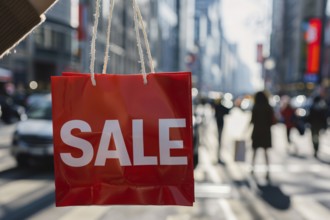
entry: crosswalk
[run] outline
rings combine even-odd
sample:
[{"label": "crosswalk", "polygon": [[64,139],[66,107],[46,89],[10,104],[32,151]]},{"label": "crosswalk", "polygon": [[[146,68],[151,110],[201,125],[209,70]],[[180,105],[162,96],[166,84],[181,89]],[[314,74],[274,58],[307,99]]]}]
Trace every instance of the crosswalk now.
[{"label": "crosswalk", "polygon": [[14,169],[6,171],[0,173],[0,219],[23,219],[28,216],[33,212],[41,208],[46,204],[50,204],[53,198],[54,187],[50,178],[49,174],[31,172],[27,171],[22,172],[22,171]]},{"label": "crosswalk", "polygon": [[[91,220],[115,219],[119,220],[124,219],[144,219],[148,220],[159,219],[182,219],[181,216],[188,216],[188,219],[200,219],[195,216],[205,215],[203,216],[211,215],[225,216],[222,212],[222,207],[227,207],[227,212],[231,214],[227,200],[220,195],[228,192],[228,186],[212,186],[208,187],[204,186],[197,186],[197,201],[193,207],[185,207],[167,206],[163,207],[157,206],[101,206],[55,207],[54,200],[54,188],[52,180],[43,179],[44,177],[38,175],[31,179],[21,179],[13,181],[0,187],[0,219],[28,219],[53,220],[51,219],[72,220],[76,219],[85,220]],[[214,213],[207,213],[211,210],[205,211],[205,203],[214,210],[218,211]],[[221,219],[229,219],[222,217]],[[202,196],[204,198],[199,200]]]},{"label": "crosswalk", "polygon": [[[205,216],[210,214],[205,213],[205,203],[210,204],[215,204],[213,200],[221,201],[222,206],[226,207],[226,202],[225,198],[229,198],[230,188],[226,185],[222,185],[217,173],[214,169],[210,169],[207,173],[216,184],[196,184],[196,191],[197,201],[193,208],[189,207],[169,207],[147,206],[101,206],[55,207],[55,196],[54,177],[52,171],[42,171],[20,170],[15,168],[16,166],[15,160],[10,156],[8,148],[11,140],[11,136],[14,126],[1,126],[0,151],[0,219],[36,219],[44,220],[61,219],[65,220],[78,219],[82,220],[86,219],[90,220],[97,219],[138,219],[151,220],[158,219],[175,220],[192,219],[196,216]],[[219,217],[223,216],[220,203],[215,205],[207,205],[207,207],[211,207]],[[205,202],[210,196],[212,201]],[[207,166],[206,170],[213,166]]]},{"label": "crosswalk", "polygon": [[[275,219],[328,219],[330,215],[330,196],[330,183],[329,185],[330,177],[330,129],[321,135],[320,148],[320,160],[314,159],[310,131],[307,129],[305,136],[300,136],[297,131],[293,130],[292,135],[292,139],[297,148],[297,152],[292,149],[288,150],[286,139],[285,125],[279,124],[272,127],[273,147],[269,152],[271,164],[269,168],[271,175],[271,186],[290,199],[290,206],[285,210],[279,210],[267,202],[261,203],[259,209],[263,209],[268,210],[264,218]],[[225,119],[228,125],[224,131],[225,133],[224,144],[227,148],[224,153],[227,155],[227,161],[233,160],[233,141],[238,138],[242,138],[246,140],[247,146],[246,161],[242,163],[233,163],[238,169],[230,169],[232,178],[238,182],[248,180],[248,188],[247,192],[252,192],[260,198],[262,194],[267,192],[260,190],[268,186],[265,177],[267,169],[263,156],[263,152],[258,152],[255,169],[255,177],[250,175],[252,154],[250,146],[249,131],[245,129],[250,117],[249,115],[239,115],[239,111],[235,111]],[[233,138],[230,133],[237,133]],[[326,195],[320,198],[320,194]],[[246,196],[249,198],[254,196]],[[275,198],[273,202],[277,202]]]},{"label": "crosswalk", "polygon": [[3,206],[13,201],[17,200],[34,191],[36,191],[46,186],[47,185],[49,185],[49,181],[43,181],[38,179],[36,180],[19,180],[6,185],[1,187],[0,192],[0,205]]},{"label": "crosswalk", "polygon": [[[229,141],[237,137],[226,137],[224,141],[227,147],[224,149],[226,154],[226,167],[214,164],[214,152],[217,140],[214,121],[209,118],[200,149],[200,163],[195,171],[195,189],[196,201],[193,207],[159,206],[97,206],[55,207],[55,196],[54,175],[52,170],[23,170],[16,168],[15,160],[11,157],[7,148],[0,148],[0,219],[6,219],[65,220],[77,219],[100,220],[114,219],[119,220],[155,220],[211,220],[215,219],[230,220],[278,219],[294,219],[301,220],[328,219],[330,215],[330,165],[316,160],[310,157],[311,151],[307,145],[299,151],[302,157],[296,157],[288,155],[285,148],[281,143],[282,131],[278,128],[272,156],[275,158],[270,166],[273,188],[277,188],[288,199],[289,205],[287,209],[278,209],[263,197],[268,192],[263,178],[266,168],[263,161],[259,160],[256,169],[256,180],[250,177],[250,170],[249,151],[247,157],[247,161],[242,163],[234,163],[232,155],[232,146]],[[230,124],[231,129],[244,129],[235,126],[235,121]],[[297,142],[308,142],[295,137]],[[248,117],[240,116],[241,122]],[[328,144],[328,139],[322,141]],[[322,151],[327,151],[326,147]],[[272,199],[271,195],[268,199]]]},{"label": "crosswalk", "polygon": [[4,147],[0,149],[0,219],[37,219],[44,220],[61,219],[65,220],[78,219],[82,220],[86,219],[90,220],[115,219],[117,220],[126,219],[152,220],[157,219],[161,220],[208,219],[229,219],[236,220],[234,212],[231,209],[231,200],[233,192],[232,188],[228,183],[223,181],[224,177],[220,175],[222,167],[215,167],[210,161],[207,149],[204,153],[203,165],[196,171],[196,176],[200,177],[195,186],[196,201],[193,207],[161,206],[93,206],[61,207],[55,207],[55,198],[54,175],[52,170],[42,170],[38,171],[30,170],[21,170],[16,167],[15,160],[10,156],[8,148]]},{"label": "crosswalk", "polygon": [[[25,170],[16,168],[15,163],[7,169],[0,170],[0,219],[37,219],[44,220],[61,219],[65,220],[78,219],[84,220],[97,219],[101,220],[106,219],[144,219],[148,220],[159,219],[169,220],[174,219],[182,220],[185,216],[188,219],[199,219],[199,216],[209,216],[209,220],[217,216],[222,217],[218,219],[234,219],[225,215],[233,215],[228,201],[231,197],[232,193],[232,189],[230,185],[223,182],[219,176],[219,169],[209,164],[204,166],[204,168],[196,173],[201,172],[208,176],[208,182],[203,181],[197,182],[195,187],[196,201],[194,207],[184,207],[168,206],[164,207],[158,206],[95,206],[59,207],[55,207],[54,182],[54,175],[52,170],[39,170],[27,169]],[[6,149],[0,149],[0,165],[5,164],[13,160]],[[211,208],[218,211],[209,213],[210,210],[205,211],[206,207]],[[158,217],[161,212],[163,217]],[[222,211],[225,207],[226,213]]]},{"label": "crosswalk", "polygon": [[99,219],[103,216],[106,215],[107,211],[108,213],[110,209],[109,207],[98,207],[95,206],[87,208],[83,207],[79,207],[74,209],[70,212],[58,219],[62,220],[81,219]]}]

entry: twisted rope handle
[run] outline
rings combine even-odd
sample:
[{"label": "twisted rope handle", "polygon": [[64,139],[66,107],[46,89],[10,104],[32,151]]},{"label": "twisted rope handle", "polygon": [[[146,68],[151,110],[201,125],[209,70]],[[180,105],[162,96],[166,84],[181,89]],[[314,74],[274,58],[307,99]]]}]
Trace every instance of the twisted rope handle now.
[{"label": "twisted rope handle", "polygon": [[134,16],[134,23],[136,35],[137,45],[140,59],[141,67],[142,75],[143,73],[144,84],[147,84],[147,80],[145,64],[143,52],[141,43],[141,39],[139,29],[139,23],[137,14],[137,5],[135,0],[132,0]]},{"label": "twisted rope handle", "polygon": [[105,50],[104,61],[103,69],[102,73],[105,74],[106,72],[107,67],[109,58],[109,52],[110,42],[111,28],[111,24],[113,12],[114,7],[115,3],[115,0],[111,0],[110,5],[110,11],[108,16],[108,20],[107,37],[106,46]]},{"label": "twisted rope handle", "polygon": [[[144,56],[141,43],[141,38],[139,30],[139,26],[141,27],[148,56],[150,69],[153,74],[155,71],[148,39],[145,26],[143,20],[139,7],[135,0],[132,0],[133,9],[134,17],[134,23],[136,35],[138,51],[140,59],[141,67],[141,71],[143,76],[144,84],[147,84],[147,75],[145,65]],[[100,14],[100,0],[96,0],[95,5],[95,10],[93,30],[92,40],[91,47],[91,60],[90,65],[91,79],[93,86],[96,86],[95,73],[95,64],[96,44],[97,34],[98,22]],[[112,0],[112,3],[110,5],[110,11],[108,16],[107,41],[104,56],[104,63],[102,73],[105,74],[107,68],[109,57],[110,38],[111,32],[111,24],[115,2],[115,0]]]},{"label": "twisted rope handle", "polygon": [[91,59],[90,66],[91,78],[93,86],[96,86],[95,73],[94,74],[95,64],[95,60],[96,46],[97,32],[98,24],[100,13],[100,0],[96,0],[95,4],[95,8],[94,21],[92,38],[91,49]]},{"label": "twisted rope handle", "polygon": [[140,22],[139,22],[143,33],[145,45],[146,45],[147,54],[148,56],[149,62],[151,73],[154,73],[155,71],[155,70],[152,57],[148,38],[146,30],[141,13],[140,9],[138,5],[139,4],[136,4],[137,14]]}]

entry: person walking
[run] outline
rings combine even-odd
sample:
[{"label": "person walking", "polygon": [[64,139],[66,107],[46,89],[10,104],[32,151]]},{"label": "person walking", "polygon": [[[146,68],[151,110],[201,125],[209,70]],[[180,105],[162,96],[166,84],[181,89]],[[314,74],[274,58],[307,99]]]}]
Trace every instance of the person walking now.
[{"label": "person walking", "polygon": [[221,151],[222,133],[224,125],[224,119],[225,115],[229,114],[230,109],[224,106],[221,101],[222,101],[221,98],[219,98],[214,101],[214,106],[215,116],[217,124],[218,134],[218,142],[217,155],[218,163],[223,164],[225,164],[221,157]]},{"label": "person walking", "polygon": [[309,113],[307,117],[307,122],[309,123],[311,131],[314,151],[314,157],[318,159],[319,144],[319,140],[320,132],[327,129],[327,105],[325,101],[321,96],[318,95],[314,97]]},{"label": "person walking", "polygon": [[[290,97],[286,95],[282,97],[282,103],[280,111],[282,121],[284,124],[286,128],[286,135],[288,144],[287,148],[288,152],[289,152],[291,145],[292,147],[291,134],[292,128],[296,127],[295,126],[295,109],[291,106],[290,101]],[[295,146],[295,150],[297,153],[297,149]]]},{"label": "person walking", "polygon": [[252,109],[251,122],[249,122],[253,125],[252,136],[251,134],[252,142],[253,153],[252,160],[252,169],[251,173],[254,174],[255,163],[256,155],[258,149],[264,149],[264,155],[267,168],[266,177],[267,181],[270,179],[269,172],[269,158],[268,151],[272,146],[271,130],[271,126],[275,123],[275,117],[274,112],[272,108],[269,103],[268,99],[264,91],[260,91],[255,94],[254,99],[254,105]]}]

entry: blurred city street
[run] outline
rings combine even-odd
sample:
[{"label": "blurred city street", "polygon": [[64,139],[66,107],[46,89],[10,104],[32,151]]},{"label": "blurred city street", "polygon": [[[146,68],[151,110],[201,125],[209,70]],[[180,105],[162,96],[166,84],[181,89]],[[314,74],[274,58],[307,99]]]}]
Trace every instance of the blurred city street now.
[{"label": "blurred city street", "polygon": [[[110,219],[179,220],[215,220],[282,219],[327,219],[330,214],[330,136],[329,129],[322,138],[319,160],[313,157],[309,131],[303,136],[299,136],[298,132],[293,132],[293,141],[297,146],[297,153],[293,148],[288,151],[286,147],[285,128],[281,123],[272,127],[273,145],[270,154],[271,163],[270,184],[265,179],[265,170],[263,158],[258,154],[255,178],[250,175],[250,161],[251,157],[248,124],[250,117],[250,113],[234,108],[225,119],[222,155],[226,165],[217,164],[215,154],[217,146],[217,131],[212,109],[208,104],[202,109],[205,116],[200,128],[199,163],[195,170],[195,191],[196,201],[193,207],[161,206],[97,206],[56,208],[54,204],[54,178],[52,169],[18,169],[8,150],[14,125],[0,125],[0,219]],[[246,162],[234,162],[234,142],[240,139],[245,139],[247,144]]]},{"label": "blurred city street", "polygon": [[[330,215],[330,0],[122,0],[21,0],[12,1],[0,0],[0,220],[19,220],[23,219],[50,220],[224,220],[328,220]],[[192,207],[139,205],[69,206],[79,204],[176,204],[191,205],[195,189],[195,202]],[[191,139],[193,139],[193,165],[189,162]],[[137,78],[143,79],[144,85],[134,83]]]}]

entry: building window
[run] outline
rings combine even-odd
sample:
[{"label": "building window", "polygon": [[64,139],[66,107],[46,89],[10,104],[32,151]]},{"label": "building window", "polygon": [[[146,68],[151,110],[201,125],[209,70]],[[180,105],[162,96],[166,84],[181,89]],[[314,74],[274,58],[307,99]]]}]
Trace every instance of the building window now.
[{"label": "building window", "polygon": [[44,28],[44,47],[48,49],[52,48],[52,41],[53,43],[52,38],[53,40],[52,34],[52,30],[49,28]]}]

